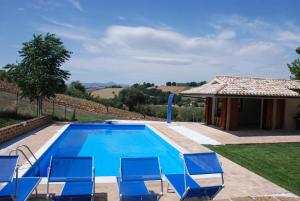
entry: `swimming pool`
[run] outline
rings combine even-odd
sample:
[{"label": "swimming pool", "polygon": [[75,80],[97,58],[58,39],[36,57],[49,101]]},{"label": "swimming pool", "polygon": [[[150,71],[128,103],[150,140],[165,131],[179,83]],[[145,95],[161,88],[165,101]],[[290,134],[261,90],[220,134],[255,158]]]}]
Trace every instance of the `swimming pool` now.
[{"label": "swimming pool", "polygon": [[47,177],[47,166],[48,168],[52,156],[93,156],[96,172],[96,176],[117,176],[119,172],[120,158],[125,157],[159,157],[160,162],[164,174],[181,173],[183,172],[183,163],[180,157],[180,152],[175,148],[163,139],[156,133],[146,125],[120,125],[98,124],[71,124],[60,136],[46,151],[30,169],[26,172],[24,176],[33,176],[39,171],[41,177]]}]

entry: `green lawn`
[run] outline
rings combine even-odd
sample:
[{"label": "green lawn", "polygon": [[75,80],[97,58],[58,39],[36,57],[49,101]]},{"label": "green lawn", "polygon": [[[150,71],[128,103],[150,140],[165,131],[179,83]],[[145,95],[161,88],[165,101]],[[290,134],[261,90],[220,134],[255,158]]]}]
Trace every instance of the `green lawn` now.
[{"label": "green lawn", "polygon": [[[77,121],[82,122],[95,121],[111,119],[113,118],[110,116],[108,116],[100,115],[88,112],[80,110],[78,110],[76,111],[75,120],[71,118],[73,114],[71,113],[67,115],[67,121]],[[55,113],[53,120],[58,120],[65,121],[64,116],[63,114]]]},{"label": "green lawn", "polygon": [[212,150],[220,154],[248,169],[258,174],[296,194],[300,196],[300,144],[256,144],[254,145],[234,145],[212,146],[207,146]]}]

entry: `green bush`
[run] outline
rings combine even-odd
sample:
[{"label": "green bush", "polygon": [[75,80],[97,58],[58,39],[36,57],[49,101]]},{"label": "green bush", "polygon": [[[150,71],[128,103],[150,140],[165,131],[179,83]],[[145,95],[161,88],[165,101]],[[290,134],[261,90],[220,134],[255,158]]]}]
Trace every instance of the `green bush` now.
[{"label": "green bush", "polygon": [[203,108],[197,107],[181,107],[179,110],[178,114],[176,118],[177,121],[186,121],[191,122],[195,121],[198,122],[203,121],[203,117],[204,113],[203,112]]},{"label": "green bush", "polygon": [[[195,107],[173,107],[172,114],[172,119],[176,121],[185,121],[190,122],[195,121],[199,122],[203,120],[203,108]],[[165,119],[167,118],[167,106],[165,105],[146,105],[138,104],[134,109],[135,111],[144,115],[153,116]]]}]

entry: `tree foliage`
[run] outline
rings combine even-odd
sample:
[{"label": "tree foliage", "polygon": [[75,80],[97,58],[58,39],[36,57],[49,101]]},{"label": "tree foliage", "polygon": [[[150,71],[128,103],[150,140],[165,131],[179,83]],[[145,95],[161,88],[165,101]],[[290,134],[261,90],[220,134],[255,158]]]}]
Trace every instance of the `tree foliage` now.
[{"label": "tree foliage", "polygon": [[[296,59],[289,64],[287,64],[288,67],[292,75],[291,74],[291,79],[293,79],[300,80],[300,59],[298,58]],[[300,48],[299,46],[296,50],[297,53],[300,54]]]},{"label": "tree foliage", "polygon": [[69,79],[70,72],[60,69],[61,65],[70,58],[71,52],[65,49],[62,41],[53,34],[48,33],[45,35],[33,35],[33,39],[30,41],[22,44],[22,49],[18,52],[21,59],[20,63],[6,65],[5,68],[8,69],[8,75],[11,80],[18,85],[21,90],[24,97],[28,97],[32,101],[37,99],[38,105],[38,113],[40,116],[42,109],[42,105],[43,99],[53,97],[58,93],[62,92],[66,89],[65,80]]},{"label": "tree foliage", "polygon": [[297,53],[300,54],[300,48],[299,46],[296,50]]},{"label": "tree foliage", "polygon": [[2,80],[3,81],[8,79],[8,76],[6,71],[4,70],[0,70],[0,80]]},{"label": "tree foliage", "polygon": [[121,102],[128,106],[129,110],[132,111],[136,105],[141,104],[143,104],[145,101],[145,96],[141,90],[140,90],[136,87],[131,87],[126,89],[125,89],[120,92],[119,94],[119,98]]},{"label": "tree foliage", "polygon": [[196,81],[182,83],[172,82],[168,81],[170,82],[166,82],[166,86],[180,86],[195,87],[200,86],[207,83],[206,81],[194,82]]},{"label": "tree foliage", "polygon": [[70,87],[80,91],[84,93],[86,92],[86,90],[82,83],[78,80],[76,81],[71,82]]},{"label": "tree foliage", "polygon": [[287,64],[290,71],[292,75],[291,78],[293,79],[300,80],[300,59],[298,58],[291,62],[291,64]]}]

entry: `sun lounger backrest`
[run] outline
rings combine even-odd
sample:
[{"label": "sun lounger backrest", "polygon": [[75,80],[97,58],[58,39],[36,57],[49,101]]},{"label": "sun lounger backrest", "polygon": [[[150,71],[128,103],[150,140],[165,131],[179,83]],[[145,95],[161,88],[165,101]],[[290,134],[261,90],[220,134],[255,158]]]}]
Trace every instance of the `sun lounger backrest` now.
[{"label": "sun lounger backrest", "polygon": [[0,156],[0,182],[11,182],[14,176],[15,171],[17,166],[19,156]]},{"label": "sun lounger backrest", "polygon": [[120,166],[121,179],[124,181],[139,181],[156,180],[160,180],[161,178],[161,172],[158,158],[156,157],[152,157],[150,158],[121,158],[121,168]]},{"label": "sun lounger backrest", "polygon": [[211,174],[223,174],[223,170],[217,156],[215,152],[209,152],[207,153],[201,153],[189,154],[185,154],[183,155],[186,167],[187,170],[190,175]]},{"label": "sun lounger backrest", "polygon": [[50,166],[49,178],[49,182],[76,182],[93,181],[93,158],[91,157],[52,157],[51,163]]}]

